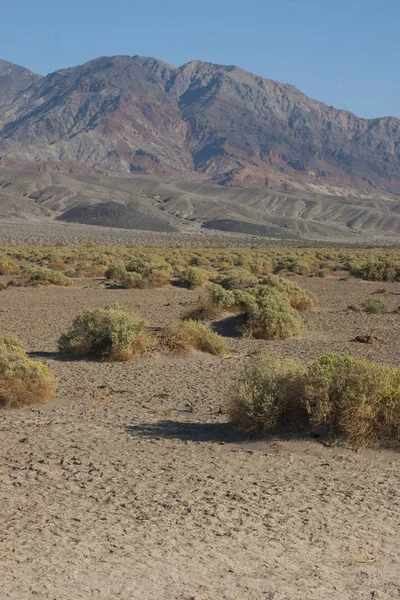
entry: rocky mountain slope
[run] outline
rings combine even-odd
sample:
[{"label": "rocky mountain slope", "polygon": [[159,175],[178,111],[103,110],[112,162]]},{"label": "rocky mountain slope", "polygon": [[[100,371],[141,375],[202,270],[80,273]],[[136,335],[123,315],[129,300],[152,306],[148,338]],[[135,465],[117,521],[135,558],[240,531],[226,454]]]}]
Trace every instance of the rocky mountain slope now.
[{"label": "rocky mountain slope", "polygon": [[104,175],[89,172],[73,173],[56,171],[53,164],[48,167],[28,164],[23,168],[0,167],[0,219],[24,219],[28,221],[52,222],[57,221],[131,229],[170,232],[196,233],[208,230],[226,231],[284,239],[340,240],[357,242],[385,238],[395,240],[400,234],[400,199],[362,199],[354,197],[329,196],[316,193],[298,191],[288,192],[265,189],[224,187],[206,182],[194,182],[134,174]]},{"label": "rocky mountain slope", "polygon": [[77,164],[102,173],[113,171],[121,174],[140,173],[198,181],[207,181],[229,186],[257,187],[287,192],[298,189],[316,193],[358,197],[387,198],[400,193],[400,120],[389,117],[367,120],[308,98],[293,86],[261,78],[233,66],[224,66],[194,61],[177,68],[152,58],[118,56],[99,58],[80,66],[61,70],[42,78],[18,67],[0,61],[0,155],[4,161],[69,163],[69,170],[75,171]]}]

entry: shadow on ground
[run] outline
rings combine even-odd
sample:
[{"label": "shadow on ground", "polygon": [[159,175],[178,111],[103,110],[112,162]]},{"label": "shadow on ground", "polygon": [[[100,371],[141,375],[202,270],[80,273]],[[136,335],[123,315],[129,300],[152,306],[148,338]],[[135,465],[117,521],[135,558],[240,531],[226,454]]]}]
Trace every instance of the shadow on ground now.
[{"label": "shadow on ground", "polygon": [[126,430],[130,435],[152,438],[172,438],[187,441],[205,442],[209,441],[229,443],[237,443],[243,440],[243,436],[233,430],[228,424],[222,423],[183,422],[170,420],[166,420],[155,423],[126,426]]},{"label": "shadow on ground", "polygon": [[29,358],[34,360],[41,359],[63,360],[66,360],[66,358],[61,356],[60,354],[56,352],[37,351],[27,352]]},{"label": "shadow on ground", "polygon": [[185,422],[169,420],[165,420],[154,423],[147,423],[135,425],[128,425],[124,428],[129,435],[155,439],[178,439],[183,441],[204,442],[214,442],[224,444],[231,444],[236,447],[246,451],[262,450],[275,451],[274,443],[278,440],[313,440],[326,446],[330,445],[329,437],[323,432],[311,431],[307,428],[295,427],[272,432],[268,435],[249,437],[233,429],[229,423],[215,423]]},{"label": "shadow on ground", "polygon": [[246,321],[245,315],[241,313],[241,314],[230,316],[226,318],[219,321],[214,321],[212,324],[212,329],[217,333],[222,336],[226,337],[237,338],[242,337],[242,331]]}]

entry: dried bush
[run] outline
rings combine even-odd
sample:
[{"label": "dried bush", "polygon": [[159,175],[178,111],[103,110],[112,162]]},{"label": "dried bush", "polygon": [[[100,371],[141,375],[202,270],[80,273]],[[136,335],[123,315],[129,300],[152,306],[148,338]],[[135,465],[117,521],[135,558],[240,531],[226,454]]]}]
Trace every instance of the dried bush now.
[{"label": "dried bush", "polygon": [[147,288],[161,288],[167,286],[170,282],[171,275],[169,271],[164,269],[153,269],[147,274],[143,275],[141,285],[138,287]]},{"label": "dried bush", "polygon": [[215,319],[220,315],[220,311],[215,305],[209,297],[205,296],[200,298],[193,308],[188,311],[183,317],[182,320],[200,321],[204,322],[211,321]]},{"label": "dried bush", "polygon": [[0,338],[0,406],[5,407],[16,407],[49,401],[54,397],[56,386],[54,378],[51,376],[47,368],[40,362],[29,359],[22,344],[17,338],[10,336]]},{"label": "dried bush", "polygon": [[88,309],[74,319],[71,329],[66,333],[62,334],[58,343],[60,353],[77,358],[98,358],[111,361],[125,361],[140,354],[148,348],[151,338],[145,322],[119,307],[107,307],[103,309]]},{"label": "dried bush", "polygon": [[188,320],[187,321],[179,322],[171,325],[166,334],[166,341],[167,345],[172,351],[177,353],[184,352],[194,349],[216,355],[224,355],[227,351],[227,347],[224,339],[218,334],[210,329],[203,322]]}]

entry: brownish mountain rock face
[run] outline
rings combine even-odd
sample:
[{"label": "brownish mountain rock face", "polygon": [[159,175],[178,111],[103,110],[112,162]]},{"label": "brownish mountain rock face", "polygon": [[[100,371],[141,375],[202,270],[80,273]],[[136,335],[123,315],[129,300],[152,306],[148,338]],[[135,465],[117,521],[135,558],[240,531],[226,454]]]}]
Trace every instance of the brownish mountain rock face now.
[{"label": "brownish mountain rock face", "polygon": [[3,161],[81,164],[102,172],[139,173],[200,181],[205,180],[227,186],[256,187],[287,191],[301,189],[316,193],[370,197],[389,197],[400,192],[400,120],[395,118],[361,119],[348,112],[330,107],[309,98],[292,86],[261,78],[233,66],[224,66],[194,61],[177,68],[152,58],[117,56],[99,58],[77,67],[61,70],[44,77],[37,76],[22,68],[0,61],[0,155]]}]

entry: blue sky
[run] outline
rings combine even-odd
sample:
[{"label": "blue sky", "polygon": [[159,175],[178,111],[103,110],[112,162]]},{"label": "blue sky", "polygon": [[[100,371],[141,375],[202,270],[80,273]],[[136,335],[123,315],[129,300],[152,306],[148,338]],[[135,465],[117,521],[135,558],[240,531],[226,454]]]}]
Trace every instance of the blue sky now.
[{"label": "blue sky", "polygon": [[195,59],[226,64],[235,64],[264,77],[294,84],[308,95],[335,107],[348,109],[364,117],[390,115],[400,117],[400,0],[197,0],[68,0],[0,0],[0,58],[22,65],[42,74],[84,62],[98,56],[120,54],[154,56],[176,65]]}]

